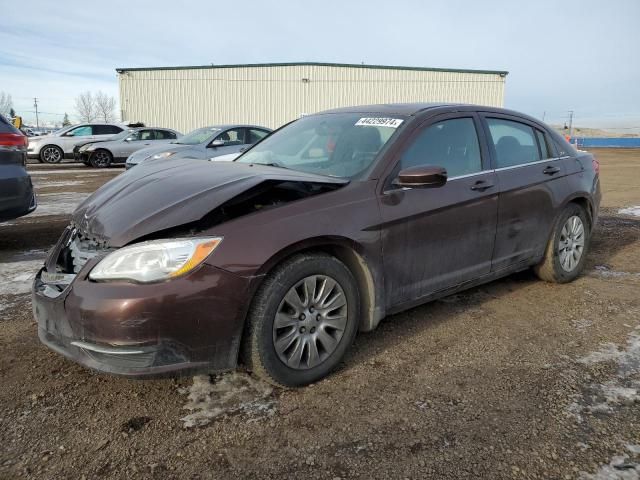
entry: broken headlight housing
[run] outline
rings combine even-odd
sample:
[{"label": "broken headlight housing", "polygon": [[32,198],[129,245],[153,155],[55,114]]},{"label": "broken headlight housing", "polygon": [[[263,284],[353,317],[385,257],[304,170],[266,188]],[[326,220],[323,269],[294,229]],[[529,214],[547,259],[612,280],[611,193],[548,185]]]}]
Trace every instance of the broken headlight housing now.
[{"label": "broken headlight housing", "polygon": [[204,238],[170,239],[143,242],[119,249],[109,254],[96,265],[89,274],[90,279],[96,281],[125,280],[140,283],[151,283],[170,279],[186,274],[198,266],[215,250],[222,240],[222,237],[208,237]]}]

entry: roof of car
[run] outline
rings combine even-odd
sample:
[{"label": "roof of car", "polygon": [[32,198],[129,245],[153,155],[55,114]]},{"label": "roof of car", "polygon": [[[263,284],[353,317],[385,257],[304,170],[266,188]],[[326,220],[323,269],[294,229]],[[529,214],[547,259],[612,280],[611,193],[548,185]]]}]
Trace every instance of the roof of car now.
[{"label": "roof of car", "polygon": [[439,103],[417,102],[412,103],[376,104],[345,107],[332,109],[320,112],[318,114],[337,113],[363,113],[372,114],[405,115],[411,116],[425,111],[439,109],[446,109],[466,111],[474,111],[500,113],[510,115],[518,116],[539,122],[540,121],[526,114],[519,112],[503,108],[479,105],[458,103]]},{"label": "roof of car", "polygon": [[248,124],[224,124],[220,125],[212,125],[200,127],[193,130],[198,130],[202,128],[207,129],[214,129],[214,128],[222,130],[226,130],[232,128],[256,128],[264,130],[271,130],[270,128],[258,125]]}]

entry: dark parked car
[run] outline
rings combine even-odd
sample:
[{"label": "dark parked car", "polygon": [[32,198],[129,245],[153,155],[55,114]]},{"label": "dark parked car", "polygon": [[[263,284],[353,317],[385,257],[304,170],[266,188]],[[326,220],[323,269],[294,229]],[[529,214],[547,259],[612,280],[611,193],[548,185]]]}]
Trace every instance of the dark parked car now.
[{"label": "dark parked car", "polygon": [[272,129],[253,125],[216,125],[197,129],[174,141],[169,145],[145,148],[134,153],[126,160],[126,168],[130,169],[140,163],[171,158],[187,158],[208,160],[216,157],[239,152],[249,147],[268,135]]},{"label": "dark parked car", "polygon": [[0,115],[0,222],[2,222],[25,215],[35,210],[37,204],[30,177],[26,169],[26,161],[28,138],[19,130],[14,127],[7,119]]},{"label": "dark parked car", "polygon": [[233,162],[196,162],[177,159],[134,170],[109,182],[81,204],[34,282],[33,302],[41,340],[56,351],[88,367],[107,372],[139,376],[196,369],[219,371],[233,368],[239,358],[253,372],[270,381],[287,386],[304,385],[322,378],[338,365],[359,331],[373,330],[384,316],[531,267],[545,280],[560,283],[574,280],[583,268],[600,202],[598,165],[591,154],[577,151],[547,125],[525,115],[502,109],[464,105],[402,104],[345,108],[304,117],[273,133]]}]

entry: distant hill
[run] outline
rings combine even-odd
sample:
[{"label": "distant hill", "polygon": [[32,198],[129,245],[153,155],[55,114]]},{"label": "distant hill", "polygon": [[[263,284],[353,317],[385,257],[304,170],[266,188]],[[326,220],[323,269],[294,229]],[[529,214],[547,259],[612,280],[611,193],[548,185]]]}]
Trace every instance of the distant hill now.
[{"label": "distant hill", "polygon": [[[611,130],[606,130],[593,128],[579,127],[574,127],[574,131],[573,133],[574,137],[595,137],[600,138],[604,137],[611,138],[630,138],[640,137],[640,133],[632,133],[628,132],[622,133]],[[564,127],[559,125],[550,125],[562,135],[568,135],[569,131],[564,129]]]}]

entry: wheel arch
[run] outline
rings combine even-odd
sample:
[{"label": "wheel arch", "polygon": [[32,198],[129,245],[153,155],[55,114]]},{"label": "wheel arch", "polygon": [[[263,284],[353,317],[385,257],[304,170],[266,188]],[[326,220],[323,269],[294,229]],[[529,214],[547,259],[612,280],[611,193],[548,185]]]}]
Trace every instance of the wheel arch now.
[{"label": "wheel arch", "polygon": [[345,264],[355,278],[360,295],[361,318],[359,325],[359,331],[373,331],[384,316],[384,310],[382,300],[383,296],[379,286],[380,282],[376,282],[377,275],[371,261],[367,260],[363,253],[363,248],[356,242],[345,237],[327,236],[307,239],[288,246],[274,255],[262,265],[256,274],[261,280],[252,288],[252,298],[266,276],[282,262],[295,255],[303,253],[324,253],[333,256]]},{"label": "wheel arch", "polygon": [[580,192],[575,193],[566,199],[558,216],[559,217],[561,212],[567,206],[572,203],[576,204],[581,207],[585,211],[589,225],[590,229],[593,229],[594,225],[594,208],[592,204],[591,200],[588,194]]}]

